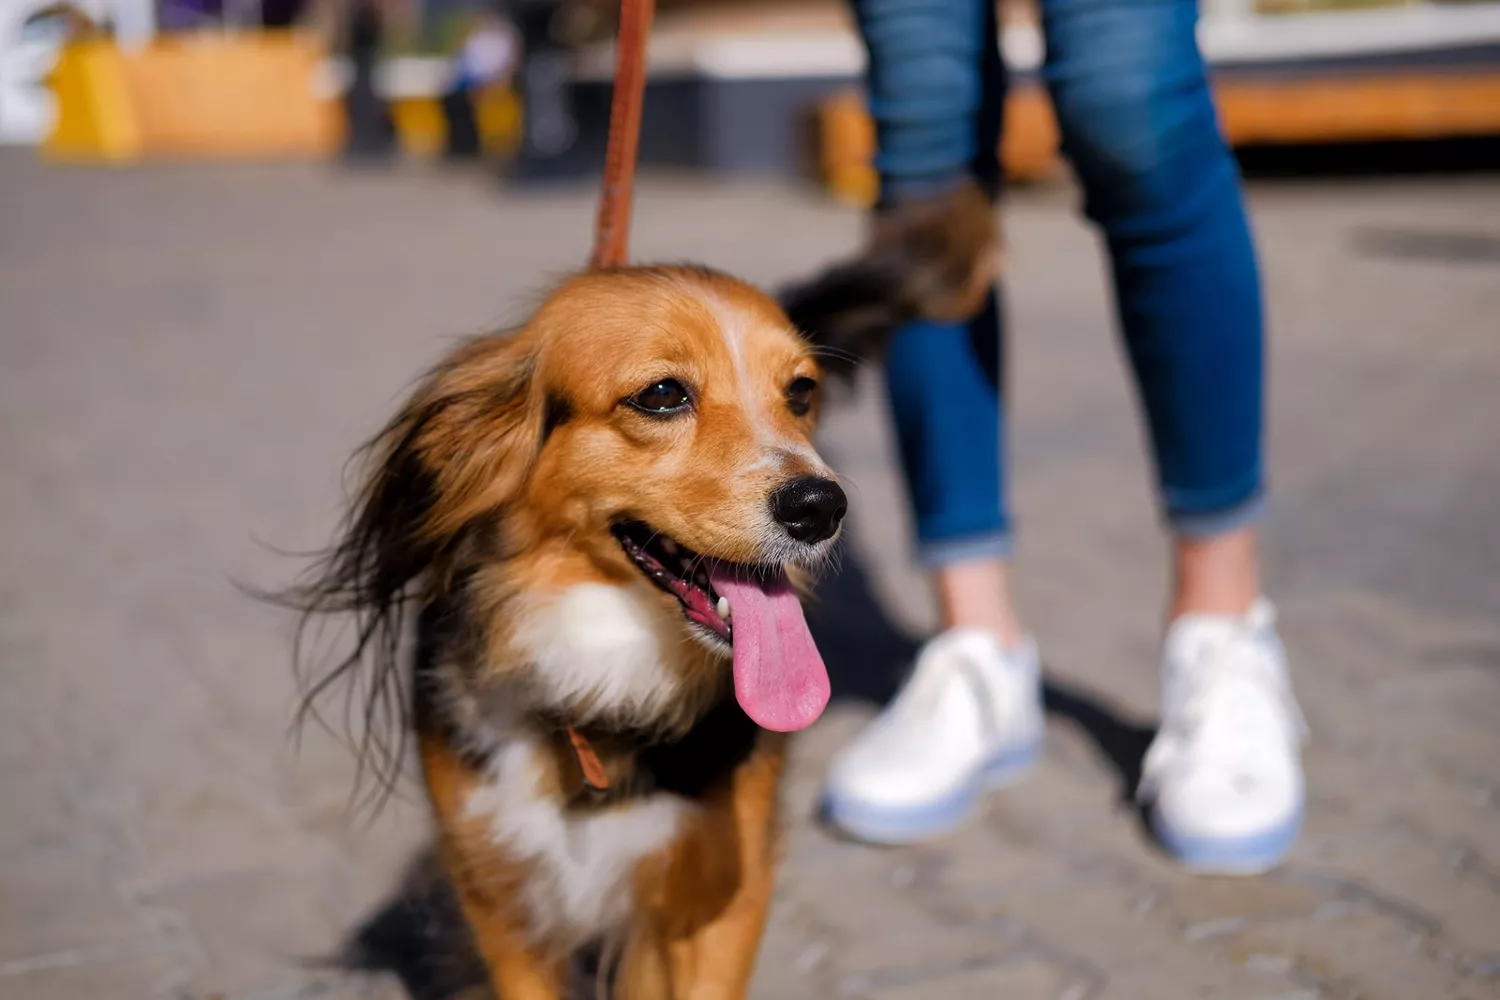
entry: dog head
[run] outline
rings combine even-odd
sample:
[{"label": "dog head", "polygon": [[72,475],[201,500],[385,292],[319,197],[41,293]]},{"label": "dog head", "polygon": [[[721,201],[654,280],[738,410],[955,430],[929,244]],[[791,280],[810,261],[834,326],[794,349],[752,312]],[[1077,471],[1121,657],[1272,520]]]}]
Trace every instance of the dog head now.
[{"label": "dog head", "polygon": [[389,631],[405,601],[454,604],[478,639],[463,681],[473,691],[516,680],[544,706],[579,721],[602,716],[633,725],[672,726],[689,721],[731,675],[742,707],[768,729],[798,729],[815,719],[828,698],[827,680],[786,572],[816,567],[834,546],[846,507],[845,495],[810,440],[819,404],[819,370],[811,351],[770,297],[712,271],[677,267],[626,269],[580,275],[557,288],[519,331],[469,341],[439,365],[371,446],[371,471],[342,541],[323,568],[324,609],[363,614],[362,641]]}]

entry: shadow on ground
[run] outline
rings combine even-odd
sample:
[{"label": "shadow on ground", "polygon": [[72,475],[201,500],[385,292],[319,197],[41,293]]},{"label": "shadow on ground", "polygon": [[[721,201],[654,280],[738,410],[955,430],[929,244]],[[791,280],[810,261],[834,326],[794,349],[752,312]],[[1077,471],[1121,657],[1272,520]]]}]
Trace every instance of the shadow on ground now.
[{"label": "shadow on ground", "polygon": [[[451,889],[443,876],[431,848],[414,859],[394,896],[354,932],[338,962],[346,969],[395,975],[413,1000],[477,1000],[488,995],[482,985],[483,973]],[[820,581],[817,601],[809,607],[808,622],[829,669],[834,701],[851,700],[883,705],[893,697],[920,644],[918,639],[893,622],[874,594],[866,568],[850,551],[836,575]],[[1099,756],[1118,775],[1121,801],[1132,801],[1140,777],[1143,756],[1156,730],[1121,717],[1113,707],[1080,688],[1049,678],[1044,681],[1044,705],[1049,715],[1077,727],[1092,743]],[[575,972],[575,983],[592,983],[592,963],[584,962]]]},{"label": "shadow on ground", "polygon": [[351,971],[391,974],[397,978],[413,1000],[453,1000],[484,997],[482,967],[458,907],[457,901],[431,847],[421,852],[409,866],[394,896],[356,930],[336,962]]}]

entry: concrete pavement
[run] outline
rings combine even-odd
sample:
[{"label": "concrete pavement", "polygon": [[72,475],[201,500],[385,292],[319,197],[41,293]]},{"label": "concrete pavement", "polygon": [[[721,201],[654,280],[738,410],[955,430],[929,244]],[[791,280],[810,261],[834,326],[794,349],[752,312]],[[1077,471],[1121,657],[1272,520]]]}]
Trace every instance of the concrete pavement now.
[{"label": "concrete pavement", "polygon": [[[1273,512],[1266,531],[1268,570],[1313,734],[1307,835],[1283,872],[1247,882],[1180,875],[1145,838],[1127,791],[1151,728],[1164,565],[1140,434],[1112,335],[1099,254],[1066,189],[1018,194],[1010,203],[1014,479],[1022,602],[1048,660],[1053,721],[1042,767],[946,843],[876,852],[831,838],[809,820],[823,759],[865,719],[931,617],[931,599],[907,563],[904,521],[877,392],[832,409],[825,450],[853,484],[854,534],[844,574],[828,587],[818,629],[845,696],[799,744],[789,785],[790,849],[756,985],[756,999],[1110,1000],[1500,997],[1500,239],[1500,180],[1262,184],[1251,189],[1271,315]],[[273,551],[323,544],[338,511],[342,462],[448,339],[520,315],[529,290],[585,258],[592,192],[501,196],[475,177],[423,172],[360,176],[314,166],[48,169],[10,152],[0,157],[0,750],[0,997],[4,1000],[272,1000],[408,996],[397,975],[340,971],[325,960],[386,907],[426,833],[413,793],[371,818],[349,817],[350,756],[316,730],[292,746],[286,618],[245,598],[233,585],[283,583],[299,564]],[[771,285],[852,246],[859,220],[803,190],[650,178],[638,206],[637,256],[701,259]],[[432,969],[404,966],[418,992]]]}]

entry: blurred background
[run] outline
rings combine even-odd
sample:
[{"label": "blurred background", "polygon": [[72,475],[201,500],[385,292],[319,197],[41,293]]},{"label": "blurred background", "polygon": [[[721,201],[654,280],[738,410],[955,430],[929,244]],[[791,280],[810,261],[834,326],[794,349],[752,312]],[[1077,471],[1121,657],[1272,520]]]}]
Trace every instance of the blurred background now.
[{"label": "blurred background", "polygon": [[[291,738],[290,621],[235,588],[285,584],[331,533],[343,498],[341,468],[422,369],[457,338],[521,317],[545,283],[586,260],[606,121],[614,4],[520,0],[0,0],[0,609],[0,999],[270,1000],[452,996],[468,979],[423,862],[426,822],[414,782],[374,816],[350,807],[354,762],[341,742],[315,729]],[[1050,109],[1035,79],[1041,43],[1027,3],[1004,3],[1003,45],[1015,77],[1005,141],[1012,434],[1022,604],[1048,649],[1050,732],[1040,771],[949,840],[923,848],[872,851],[831,837],[810,819],[825,759],[873,713],[934,621],[932,599],[909,560],[908,527],[874,372],[829,408],[822,448],[852,487],[848,556],[812,616],[838,689],[829,715],[798,742],[788,788],[791,839],[754,993],[757,999],[1500,998],[1500,118],[1500,2],[1204,0],[1200,42],[1212,65],[1222,124],[1245,167],[1270,316],[1272,512],[1264,536],[1268,569],[1311,731],[1307,831],[1287,867],[1256,881],[1192,879],[1156,853],[1129,799],[1153,725],[1164,562],[1141,433],[1116,348],[1101,253],[1059,159]],[[774,288],[856,248],[874,187],[858,40],[839,2],[662,0],[651,51],[634,256],[701,260]]]}]

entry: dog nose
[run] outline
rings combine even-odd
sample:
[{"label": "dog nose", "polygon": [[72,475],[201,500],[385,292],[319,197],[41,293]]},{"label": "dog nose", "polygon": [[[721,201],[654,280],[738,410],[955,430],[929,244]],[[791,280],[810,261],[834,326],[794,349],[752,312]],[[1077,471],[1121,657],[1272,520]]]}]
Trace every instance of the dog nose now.
[{"label": "dog nose", "polygon": [[823,541],[835,534],[847,510],[847,496],[833,479],[817,476],[804,476],[790,481],[778,488],[771,496],[771,508],[776,519],[795,540],[811,544]]}]

